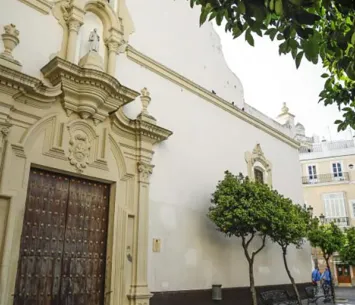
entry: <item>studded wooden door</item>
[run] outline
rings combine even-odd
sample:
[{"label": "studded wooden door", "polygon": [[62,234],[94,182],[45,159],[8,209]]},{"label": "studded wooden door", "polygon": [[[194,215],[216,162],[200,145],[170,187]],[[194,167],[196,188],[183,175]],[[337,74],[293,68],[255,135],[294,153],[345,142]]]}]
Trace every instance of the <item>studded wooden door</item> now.
[{"label": "studded wooden door", "polygon": [[90,181],[47,172],[40,170],[32,169],[30,175],[23,229],[21,240],[20,254],[14,299],[14,305],[102,305],[104,300],[104,281],[107,233],[109,189],[107,185]]}]

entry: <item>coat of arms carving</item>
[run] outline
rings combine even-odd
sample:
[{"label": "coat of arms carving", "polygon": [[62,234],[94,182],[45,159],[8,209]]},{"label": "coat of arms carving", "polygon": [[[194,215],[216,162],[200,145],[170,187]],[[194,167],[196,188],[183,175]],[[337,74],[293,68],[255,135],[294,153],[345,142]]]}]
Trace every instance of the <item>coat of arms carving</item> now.
[{"label": "coat of arms carving", "polygon": [[71,164],[76,167],[77,170],[81,172],[86,168],[88,163],[89,163],[90,147],[91,146],[89,142],[88,137],[84,134],[76,134],[75,136],[71,137],[69,144],[70,144],[69,151],[69,158],[70,164]]}]

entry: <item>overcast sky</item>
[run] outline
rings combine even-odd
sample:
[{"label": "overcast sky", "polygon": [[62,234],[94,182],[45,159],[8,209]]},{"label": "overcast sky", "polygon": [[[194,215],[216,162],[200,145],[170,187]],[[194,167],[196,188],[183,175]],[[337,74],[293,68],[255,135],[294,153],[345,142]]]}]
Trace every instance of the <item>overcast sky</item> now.
[{"label": "overcast sky", "polygon": [[342,117],[335,106],[329,106],[325,107],[322,103],[318,103],[318,96],[323,87],[324,81],[320,76],[323,72],[321,64],[314,65],[305,60],[301,62],[301,67],[297,70],[291,54],[279,56],[278,51],[278,41],[271,42],[268,37],[262,38],[255,35],[255,47],[251,47],[242,36],[235,40],[233,40],[230,34],[224,33],[223,28],[215,26],[216,30],[220,36],[225,57],[228,64],[232,70],[240,79],[243,85],[245,94],[245,102],[251,105],[274,119],[279,114],[283,102],[286,102],[291,112],[296,116],[295,121],[301,123],[305,126],[307,135],[310,136],[316,134],[329,140],[350,138],[351,134],[349,131],[338,134],[334,122],[337,119]]}]

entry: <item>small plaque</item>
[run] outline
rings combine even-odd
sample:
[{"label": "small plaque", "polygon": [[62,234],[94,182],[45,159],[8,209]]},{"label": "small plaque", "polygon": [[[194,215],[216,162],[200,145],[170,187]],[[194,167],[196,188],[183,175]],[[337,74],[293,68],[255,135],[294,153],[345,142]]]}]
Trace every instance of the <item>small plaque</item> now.
[{"label": "small plaque", "polygon": [[154,237],[153,242],[153,252],[160,252],[161,248],[161,240],[159,239],[155,239]]}]

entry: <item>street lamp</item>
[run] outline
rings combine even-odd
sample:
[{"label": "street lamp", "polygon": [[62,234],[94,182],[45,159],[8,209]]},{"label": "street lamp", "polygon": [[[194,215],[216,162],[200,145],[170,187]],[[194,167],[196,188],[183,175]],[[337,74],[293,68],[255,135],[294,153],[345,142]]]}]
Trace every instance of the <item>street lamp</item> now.
[{"label": "street lamp", "polygon": [[320,214],[319,219],[320,217],[321,224],[324,224],[325,218],[326,217],[322,214],[324,213]]},{"label": "street lamp", "polygon": [[311,217],[312,215],[313,217],[313,208],[310,204],[307,208],[307,210]]}]

